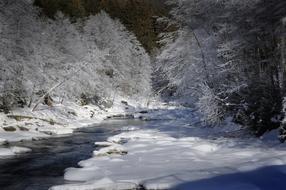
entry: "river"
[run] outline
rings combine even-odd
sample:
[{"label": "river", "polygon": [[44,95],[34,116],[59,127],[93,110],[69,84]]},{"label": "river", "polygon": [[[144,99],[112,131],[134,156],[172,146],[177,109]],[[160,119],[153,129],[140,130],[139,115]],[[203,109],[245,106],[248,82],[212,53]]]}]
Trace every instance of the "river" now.
[{"label": "river", "polygon": [[93,142],[104,141],[110,136],[120,133],[122,127],[129,126],[140,126],[144,122],[137,120],[121,120],[117,121],[107,121],[104,123],[87,128],[84,128],[77,131],[71,136],[53,138],[37,141],[31,141],[16,143],[15,145],[27,147],[33,149],[32,153],[21,155],[8,159],[0,160],[0,190],[45,190],[54,185],[67,183],[63,178],[64,170],[69,167],[76,167],[78,162],[91,157],[93,150],[97,149]]}]

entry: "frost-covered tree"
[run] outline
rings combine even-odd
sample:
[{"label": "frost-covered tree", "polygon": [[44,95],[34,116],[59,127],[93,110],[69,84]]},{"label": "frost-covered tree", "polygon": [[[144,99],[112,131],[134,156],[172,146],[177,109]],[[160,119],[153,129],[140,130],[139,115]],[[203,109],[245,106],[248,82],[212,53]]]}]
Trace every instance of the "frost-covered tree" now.
[{"label": "frost-covered tree", "polygon": [[[194,100],[194,102],[201,100],[206,100],[212,97],[217,97],[220,101],[220,112],[216,112],[217,106],[209,106],[214,108],[213,117],[209,119],[209,114],[205,114],[205,119],[216,121],[215,117],[219,118],[223,115],[232,115],[235,121],[252,127],[259,136],[273,126],[277,127],[277,123],[272,118],[278,116],[281,110],[282,100],[281,94],[284,90],[282,76],[285,65],[281,67],[280,42],[281,19],[285,16],[285,1],[280,0],[275,2],[254,0],[244,0],[240,1],[224,0],[213,1],[211,0],[182,0],[180,1],[167,1],[176,6],[172,12],[177,22],[181,23],[181,30],[183,32],[173,44],[169,44],[158,57],[158,64],[159,69],[165,76],[164,80],[169,81],[168,85],[174,86],[175,92],[172,94],[183,95],[178,98],[185,101]],[[199,105],[203,113],[209,113],[208,101],[200,101]],[[206,93],[204,85],[200,85],[202,82],[208,86],[210,93]],[[205,93],[211,95],[207,99],[203,98]],[[177,96],[174,100],[178,100]]]},{"label": "frost-covered tree", "polygon": [[[14,0],[10,1],[1,1],[1,10],[0,14],[1,28],[0,32],[1,50],[0,54],[1,72],[0,84],[1,106],[9,101],[10,106],[15,105],[20,99],[23,103],[33,100],[32,98],[35,94],[42,95],[49,91],[49,96],[64,97],[69,100],[75,101],[84,96],[88,98],[91,103],[97,103],[101,99],[126,98],[135,98],[139,100],[143,99],[151,93],[150,80],[151,72],[150,63],[150,59],[148,55],[137,40],[134,35],[127,31],[119,21],[111,19],[108,14],[102,12],[96,15],[77,21],[72,22],[60,12],[52,19],[40,15],[38,9],[34,7],[32,1],[20,0]],[[3,99],[3,97],[8,97],[11,99]]]},{"label": "frost-covered tree", "polygon": [[89,17],[84,28],[84,33],[88,40],[98,44],[98,48],[106,53],[104,68],[100,68],[99,71],[106,75],[107,74],[111,84],[111,88],[121,95],[135,96],[140,94],[145,96],[149,94],[151,89],[150,84],[151,69],[150,66],[150,59],[133,34],[129,33],[119,21],[112,20],[104,11],[97,15]]},{"label": "frost-covered tree", "polygon": [[11,107],[16,104],[23,106],[25,102],[24,96],[27,94],[23,86],[24,78],[23,74],[25,58],[27,54],[27,50],[22,47],[24,43],[22,39],[22,35],[24,36],[27,34],[22,32],[24,27],[27,22],[31,21],[31,17],[24,14],[27,11],[29,11],[29,2],[25,1],[18,2],[16,1],[5,1],[5,0],[1,2],[0,7],[1,10],[0,15],[1,24],[0,39],[1,43],[0,47],[1,51],[0,55],[1,59],[0,63],[1,73],[0,84],[1,82],[0,95],[1,100],[0,105],[5,112]]},{"label": "frost-covered tree", "polygon": [[196,104],[199,110],[204,116],[205,121],[211,124],[218,123],[219,123],[221,119],[224,115],[223,116],[224,113],[223,106],[220,105],[224,102],[219,98],[221,97],[217,96],[213,89],[208,86],[208,84],[204,83],[200,86],[201,91],[201,95],[199,98],[199,99]]}]

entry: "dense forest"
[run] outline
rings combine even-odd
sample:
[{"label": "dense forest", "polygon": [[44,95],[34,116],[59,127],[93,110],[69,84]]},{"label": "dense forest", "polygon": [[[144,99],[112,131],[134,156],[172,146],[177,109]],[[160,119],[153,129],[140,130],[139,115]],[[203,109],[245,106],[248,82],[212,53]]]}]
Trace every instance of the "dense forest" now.
[{"label": "dense forest", "polygon": [[228,117],[235,122],[251,129],[254,135],[260,136],[270,130],[281,127],[281,140],[283,141],[284,100],[286,83],[285,62],[285,23],[286,2],[282,0],[273,1],[259,0],[228,1],[224,0],[188,0],[178,1],[150,0],[146,1],[128,0],[121,1],[105,0],[67,0],[63,1],[53,0],[18,1],[14,0],[2,0],[0,6],[1,31],[0,35],[1,45],[1,92],[1,109],[7,112],[16,104],[22,106],[29,105],[33,100],[34,94],[41,95],[57,81],[66,80],[71,75],[77,74],[77,79],[72,79],[57,91],[53,92],[55,96],[61,96],[98,102],[101,98],[106,103],[116,94],[135,98],[157,96],[164,101],[178,103],[185,106],[195,107],[202,113],[204,122],[210,125],[216,125]]},{"label": "dense forest", "polygon": [[41,10],[33,5],[28,1],[7,1],[1,1],[1,63],[1,76],[0,80],[1,84],[1,108],[5,113],[15,106],[29,106],[56,84],[65,83],[49,95],[80,102],[101,104],[102,103],[108,107],[112,106],[111,101],[120,96],[125,96],[135,98],[144,97],[148,98],[151,87],[149,86],[151,69],[149,56],[134,35],[126,30],[126,29],[118,20],[114,20],[105,12],[101,12],[95,15],[91,15],[85,19],[74,23],[59,11],[53,19],[41,15]]},{"label": "dense forest", "polygon": [[252,129],[255,135],[259,136],[269,130],[279,127],[284,116],[283,105],[283,99],[285,95],[285,21],[286,1],[251,1],[247,0],[239,1],[219,1],[205,0],[197,1],[181,1],[173,11],[174,17],[181,26],[179,37],[176,42],[168,46],[158,58],[158,71],[164,73],[161,84],[165,84],[168,80],[168,85],[161,90],[168,94],[173,95],[175,100],[194,103],[205,116],[205,120],[212,123],[216,123],[229,116],[236,122]]}]

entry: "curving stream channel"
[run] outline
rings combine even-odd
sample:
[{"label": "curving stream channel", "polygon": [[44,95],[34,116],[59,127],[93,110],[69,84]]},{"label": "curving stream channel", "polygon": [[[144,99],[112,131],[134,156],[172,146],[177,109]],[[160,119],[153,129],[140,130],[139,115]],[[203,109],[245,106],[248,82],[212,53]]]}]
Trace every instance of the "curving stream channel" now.
[{"label": "curving stream channel", "polygon": [[[95,146],[94,142],[104,141],[109,137],[120,133],[127,130],[146,129],[158,130],[168,135],[176,138],[191,137],[192,141],[191,144],[185,144],[183,150],[187,150],[185,156],[180,152],[173,157],[176,161],[179,154],[178,163],[186,162],[182,169],[182,174],[187,173],[186,180],[198,171],[200,173],[206,169],[207,173],[215,173],[220,174],[212,177],[195,181],[191,180],[174,188],[177,189],[190,189],[189,186],[198,187],[194,189],[205,189],[207,183],[211,189],[221,189],[221,184],[224,184],[225,189],[233,189],[228,187],[234,187],[234,185],[248,185],[249,188],[242,187],[237,189],[285,190],[285,180],[286,168],[284,160],[286,158],[285,147],[261,141],[257,139],[247,138],[221,138],[228,132],[223,128],[196,127],[202,124],[195,122],[195,117],[192,118],[193,123],[187,123],[183,120],[155,120],[151,121],[131,120],[110,120],[92,127],[79,129],[71,136],[53,138],[37,141],[18,142],[14,145],[31,148],[33,152],[8,159],[0,160],[0,190],[46,190],[55,185],[70,183],[63,178],[65,169],[71,167],[78,167],[77,163],[82,160],[85,160],[91,157],[93,151],[100,148]],[[217,148],[215,152],[207,152],[208,145],[212,145]],[[172,166],[170,172],[176,171]],[[195,142],[193,137],[197,137],[198,141]],[[194,164],[189,165],[192,161]]]},{"label": "curving stream channel", "polygon": [[31,153],[8,159],[0,160],[0,190],[45,190],[54,185],[67,183],[63,178],[64,170],[69,167],[76,167],[78,162],[91,157],[92,153],[96,148],[93,142],[100,141],[104,141],[109,137],[120,133],[122,127],[129,126],[140,126],[145,122],[137,120],[120,120],[116,121],[109,121],[93,127],[85,128],[78,130],[72,136],[53,138],[37,141],[16,143],[16,145],[32,148],[32,153]]}]

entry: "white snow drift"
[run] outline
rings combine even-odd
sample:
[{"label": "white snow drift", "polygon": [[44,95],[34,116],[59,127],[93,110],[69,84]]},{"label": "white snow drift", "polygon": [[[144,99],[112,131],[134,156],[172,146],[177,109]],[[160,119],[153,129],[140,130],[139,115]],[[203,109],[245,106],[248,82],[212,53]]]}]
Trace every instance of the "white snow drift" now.
[{"label": "white snow drift", "polygon": [[[194,131],[200,130],[202,134],[208,134],[209,128],[193,128],[187,137],[179,138],[175,138],[169,135],[165,132],[153,129],[141,129],[125,132],[109,138],[107,142],[102,142],[96,143],[96,145],[105,147],[97,151],[93,158],[79,162],[80,168],[68,168],[64,176],[66,180],[72,181],[74,183],[52,187],[51,190],[98,189],[130,189],[142,186],[146,189],[169,189],[174,188],[178,185],[195,181],[212,178],[223,175],[231,175],[240,172],[250,172],[261,167],[274,166],[281,166],[281,172],[286,162],[286,152],[282,146],[274,145],[272,141],[266,142],[256,139],[243,139],[213,138],[209,138],[197,135]],[[239,179],[227,178],[228,182],[225,189],[231,190],[238,189],[244,189],[255,190],[259,188],[249,180],[248,182],[242,175]],[[215,189],[215,187],[201,186],[195,186],[194,189]],[[168,130],[173,130],[172,127],[179,127],[170,125]],[[187,185],[181,189],[189,189]],[[126,154],[120,154],[123,149]],[[167,123],[160,122],[163,126]],[[180,133],[179,129],[176,133]],[[105,154],[97,154],[101,152]],[[120,143],[128,142],[124,144]]]}]

